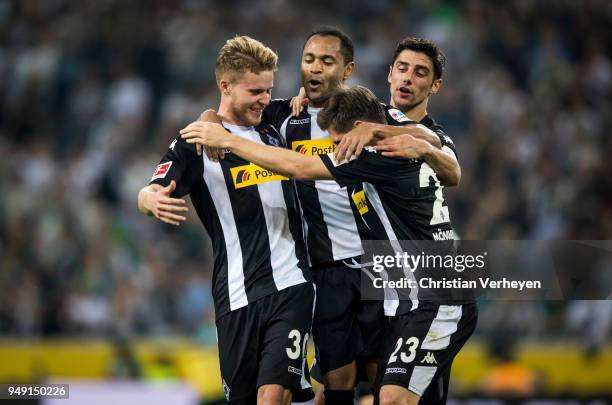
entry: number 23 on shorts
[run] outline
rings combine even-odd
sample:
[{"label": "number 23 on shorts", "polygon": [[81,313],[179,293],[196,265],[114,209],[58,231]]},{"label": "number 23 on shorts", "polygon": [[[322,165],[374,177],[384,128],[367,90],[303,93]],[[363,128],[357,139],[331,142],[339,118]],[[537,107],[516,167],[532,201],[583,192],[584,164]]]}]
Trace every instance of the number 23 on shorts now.
[{"label": "number 23 on shorts", "polygon": [[410,363],[414,360],[416,355],[416,351],[419,345],[419,339],[416,337],[411,337],[404,340],[401,336],[397,342],[394,350],[389,359],[388,364],[395,363],[398,359],[398,351],[399,353],[399,358],[402,362],[406,363]]}]

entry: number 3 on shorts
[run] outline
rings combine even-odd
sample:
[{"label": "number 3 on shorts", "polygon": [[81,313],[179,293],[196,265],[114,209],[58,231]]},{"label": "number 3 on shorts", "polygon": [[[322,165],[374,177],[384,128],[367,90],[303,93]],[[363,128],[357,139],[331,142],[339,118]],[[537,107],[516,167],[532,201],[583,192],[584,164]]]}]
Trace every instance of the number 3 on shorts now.
[{"label": "number 3 on shorts", "polygon": [[[408,346],[407,350],[407,354],[403,350],[400,354],[401,361],[405,363],[409,363],[413,361],[416,355],[416,350],[419,344],[419,339],[416,337],[410,337],[404,342]],[[404,340],[400,337],[397,342],[395,349],[391,355],[389,359],[388,364],[392,363],[397,361],[397,354],[400,350]]]},{"label": "number 3 on shorts", "polygon": [[304,336],[302,344],[300,344],[301,340],[301,335],[300,330],[294,329],[289,332],[288,338],[292,340],[292,346],[287,348],[286,347],[286,352],[289,358],[293,360],[298,359],[300,356],[301,352],[306,352],[306,347],[308,340],[309,335],[307,332]]}]

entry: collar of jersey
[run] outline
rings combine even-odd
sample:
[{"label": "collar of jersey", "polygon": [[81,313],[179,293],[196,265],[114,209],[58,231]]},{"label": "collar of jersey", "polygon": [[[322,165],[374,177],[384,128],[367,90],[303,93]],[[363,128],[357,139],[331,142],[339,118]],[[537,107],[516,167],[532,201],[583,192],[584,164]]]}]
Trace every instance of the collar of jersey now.
[{"label": "collar of jersey", "polygon": [[225,128],[230,130],[245,131],[249,131],[254,130],[254,127],[252,126],[242,126],[234,124],[229,123],[224,121],[222,124]]}]

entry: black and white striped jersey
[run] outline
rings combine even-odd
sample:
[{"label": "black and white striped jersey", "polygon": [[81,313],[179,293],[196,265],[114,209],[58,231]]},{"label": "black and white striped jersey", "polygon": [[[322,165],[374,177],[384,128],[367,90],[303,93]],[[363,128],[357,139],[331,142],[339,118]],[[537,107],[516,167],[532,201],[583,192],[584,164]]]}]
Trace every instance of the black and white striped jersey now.
[{"label": "black and white striped jersey", "polygon": [[[434,132],[440,139],[442,150],[457,157],[457,152],[453,141],[444,131],[442,127],[435,122],[428,114],[418,123],[425,126]],[[397,126],[403,126],[412,123],[416,123],[399,110],[391,106],[383,104],[384,107],[387,124]]]},{"label": "black and white striped jersey", "polygon": [[[371,212],[366,221],[364,215],[370,211],[369,204],[361,184],[353,184],[348,187],[339,186],[337,182],[328,180],[320,181],[296,181],[299,200],[303,213],[309,261],[313,265],[340,260],[357,256],[363,254],[362,239],[376,239],[372,234],[378,223],[377,218]],[[333,153],[335,146],[327,132],[318,127],[317,118],[320,108],[307,107],[298,117],[294,117],[288,100],[273,100],[264,111],[264,121],[276,127],[285,140],[288,147],[295,151],[309,155]]]},{"label": "black and white striped jersey", "polygon": [[[386,157],[367,149],[358,158],[338,165],[333,159],[333,155],[320,155],[321,159],[340,185],[347,186],[364,182],[365,192],[372,204],[373,209],[381,220],[388,240],[392,241],[393,248],[397,251],[404,248],[400,245],[394,246],[393,241],[436,241],[436,253],[451,254],[454,250],[454,232],[450,222],[449,212],[442,192],[443,188],[432,168],[422,160],[405,160]],[[391,316],[400,315],[418,307],[419,293],[415,289],[415,295],[411,296],[411,300],[385,299],[385,314]]]},{"label": "black and white striped jersey", "polygon": [[[229,312],[245,306],[265,296],[295,285],[311,280],[305,257],[305,250],[301,220],[293,181],[250,163],[227,151],[222,162],[213,162],[204,155],[197,156],[194,145],[185,143],[180,137],[173,141],[154,173],[150,182],[166,186],[174,179],[177,185],[172,197],[180,197],[190,193],[193,206],[211,238],[214,252],[213,295],[217,319]],[[278,146],[284,142],[275,129],[267,125],[256,127],[241,127],[224,123],[225,128],[237,135],[257,143]]]}]

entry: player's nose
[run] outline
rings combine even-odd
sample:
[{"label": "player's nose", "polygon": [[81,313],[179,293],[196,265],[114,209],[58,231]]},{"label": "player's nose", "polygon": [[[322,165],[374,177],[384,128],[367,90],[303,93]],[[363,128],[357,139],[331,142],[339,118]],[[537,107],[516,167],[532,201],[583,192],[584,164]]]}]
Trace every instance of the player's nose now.
[{"label": "player's nose", "polygon": [[310,72],[313,73],[321,73],[322,71],[322,65],[320,61],[316,60],[311,64],[310,65]]},{"label": "player's nose", "polygon": [[267,93],[265,93],[260,97],[258,101],[261,105],[265,107],[265,106],[269,105],[269,104],[271,100],[271,94]]}]

